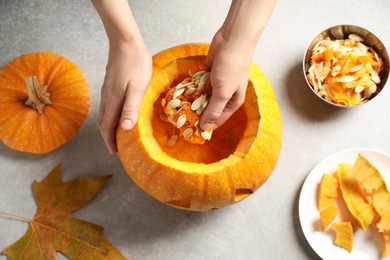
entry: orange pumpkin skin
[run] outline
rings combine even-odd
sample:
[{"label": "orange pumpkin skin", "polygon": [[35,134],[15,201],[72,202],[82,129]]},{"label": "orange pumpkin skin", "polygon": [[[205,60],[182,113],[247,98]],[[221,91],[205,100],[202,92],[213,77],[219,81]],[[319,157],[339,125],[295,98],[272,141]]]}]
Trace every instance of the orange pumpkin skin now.
[{"label": "orange pumpkin skin", "polygon": [[[0,120],[0,140],[7,146],[18,151],[40,154],[44,154],[50,152],[68,142],[79,130],[88,113],[90,102],[89,92],[86,80],[78,67],[74,64],[63,57],[51,52],[41,52],[21,55],[13,60],[0,71],[0,109],[1,113]],[[26,86],[26,79],[34,75],[40,85],[47,85],[47,91],[50,95],[51,104],[44,107],[40,112],[24,103],[29,98]]]},{"label": "orange pumpkin skin", "polygon": [[202,145],[191,144],[181,139],[172,147],[165,147],[163,144],[170,132],[158,117],[162,112],[160,102],[161,94],[179,81],[182,75],[188,75],[188,71],[203,68],[208,50],[209,44],[197,43],[176,46],[156,54],[153,58],[153,74],[151,82],[142,102],[138,122],[132,131],[117,130],[117,140],[118,154],[126,171],[136,184],[156,199],[171,206],[182,209],[197,211],[204,211],[221,208],[235,203],[247,197],[258,189],[269,177],[277,163],[281,148],[282,140],[282,124],[280,112],[271,86],[267,78],[255,64],[251,65],[246,98],[244,104],[224,125],[214,131],[212,138]]}]

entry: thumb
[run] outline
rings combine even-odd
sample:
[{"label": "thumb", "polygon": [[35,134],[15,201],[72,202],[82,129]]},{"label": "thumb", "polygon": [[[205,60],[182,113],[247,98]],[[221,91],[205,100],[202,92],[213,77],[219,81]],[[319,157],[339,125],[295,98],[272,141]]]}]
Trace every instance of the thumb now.
[{"label": "thumb", "polygon": [[122,111],[120,123],[120,127],[124,130],[131,130],[134,126],[136,123],[138,119],[138,114],[142,99],[146,89],[137,87],[128,87],[128,91],[126,93],[125,102],[124,100]]}]

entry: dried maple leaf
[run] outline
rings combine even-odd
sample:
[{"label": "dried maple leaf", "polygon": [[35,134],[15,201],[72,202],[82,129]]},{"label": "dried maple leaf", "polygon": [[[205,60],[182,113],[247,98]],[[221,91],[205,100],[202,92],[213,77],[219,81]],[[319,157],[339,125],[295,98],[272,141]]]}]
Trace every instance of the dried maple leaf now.
[{"label": "dried maple leaf", "polygon": [[64,183],[61,180],[60,170],[62,164],[58,164],[49,174],[45,179],[40,182],[34,181],[34,192],[36,201],[38,208],[35,217],[29,221],[30,226],[24,236],[3,251],[3,254],[7,255],[9,260],[16,259],[56,259],[55,253],[60,252],[71,259],[126,259],[104,236],[102,227],[91,223],[73,218],[71,213],[88,203],[111,176],[80,178]]}]

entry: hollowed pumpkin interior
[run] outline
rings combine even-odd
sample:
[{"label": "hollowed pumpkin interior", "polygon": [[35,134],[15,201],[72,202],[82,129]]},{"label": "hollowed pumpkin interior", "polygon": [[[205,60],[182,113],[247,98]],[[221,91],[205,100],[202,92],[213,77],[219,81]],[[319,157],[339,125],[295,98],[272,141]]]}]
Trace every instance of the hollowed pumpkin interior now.
[{"label": "hollowed pumpkin interior", "polygon": [[[214,131],[211,140],[207,141],[203,144],[192,144],[181,138],[172,146],[167,146],[166,143],[170,136],[175,134],[175,127],[159,118],[164,112],[160,101],[165,97],[166,91],[175,86],[188,76],[189,70],[193,70],[203,65],[205,61],[205,56],[193,56],[195,57],[185,58],[175,60],[162,69],[159,73],[170,73],[171,79],[165,82],[164,91],[160,93],[155,102],[153,108],[154,110],[152,124],[153,134],[163,151],[169,156],[182,162],[188,162],[209,164],[220,161],[234,154],[243,136],[248,124],[248,117],[244,105],[239,108],[231,117],[231,118],[220,127]],[[244,150],[250,150],[247,146]],[[241,151],[245,153],[246,151]]]},{"label": "hollowed pumpkin interior", "polygon": [[141,103],[138,122],[132,131],[117,130],[117,139],[118,153],[126,171],[136,184],[153,197],[160,201],[176,208],[186,209],[196,211],[203,211],[220,208],[233,204],[246,198],[258,189],[268,179],[276,164],[280,152],[282,136],[282,129],[280,113],[270,82],[255,64],[251,64],[244,103],[232,117],[224,124],[213,132],[211,140],[205,141],[202,145],[190,143],[182,139],[178,139],[172,147],[172,126],[176,122],[160,116],[164,114],[161,100],[167,91],[188,76],[189,71],[195,72],[205,69],[205,62],[208,49],[208,44],[187,44],[168,49],[153,56],[153,73],[151,81]]}]

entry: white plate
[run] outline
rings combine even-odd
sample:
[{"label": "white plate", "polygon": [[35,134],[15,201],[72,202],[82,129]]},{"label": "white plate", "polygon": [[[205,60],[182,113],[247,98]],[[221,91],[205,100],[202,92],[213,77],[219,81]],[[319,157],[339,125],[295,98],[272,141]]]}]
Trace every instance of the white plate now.
[{"label": "white plate", "polygon": [[[329,228],[326,232],[322,231],[322,226],[317,207],[317,193],[318,185],[324,173],[332,174],[336,171],[338,163],[354,163],[359,153],[369,160],[379,171],[385,180],[389,188],[390,186],[390,156],[386,154],[373,150],[367,149],[352,149],[335,153],[323,160],[315,166],[306,179],[301,191],[299,201],[299,215],[301,227],[306,238],[313,250],[324,260],[333,260],[337,259],[348,260],[369,260],[382,259],[382,242],[381,237],[375,229],[370,226],[367,231],[363,231],[354,224],[354,240],[353,249],[351,253],[333,244],[334,234]],[[337,205],[340,211],[340,215],[336,217],[335,221],[349,220],[347,212],[342,202],[338,201]],[[390,255],[388,257],[384,259],[390,259]]]}]

